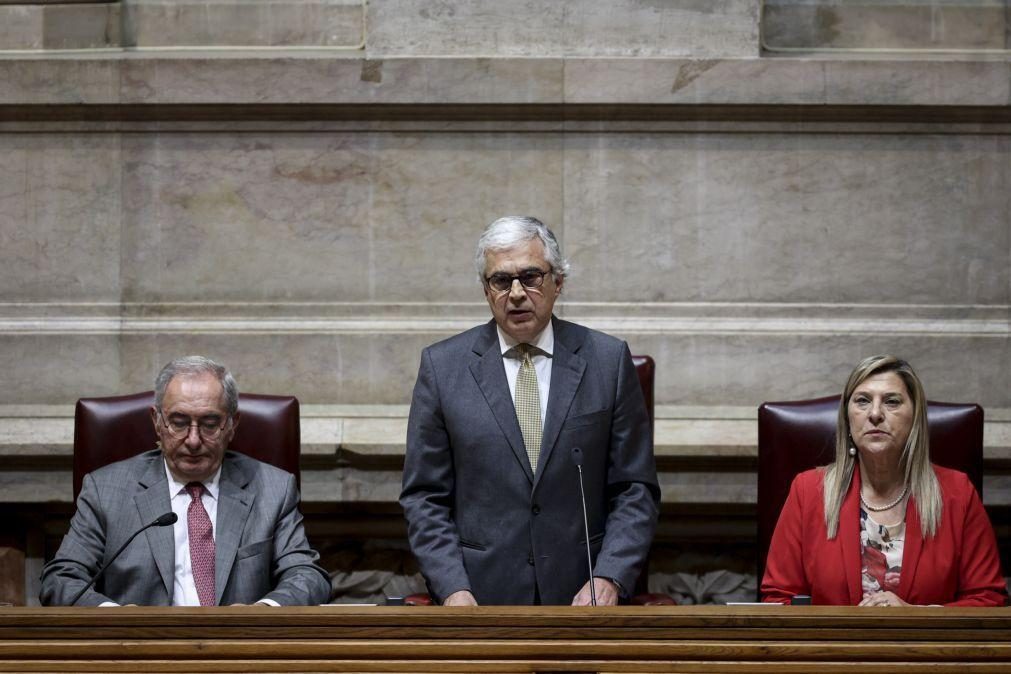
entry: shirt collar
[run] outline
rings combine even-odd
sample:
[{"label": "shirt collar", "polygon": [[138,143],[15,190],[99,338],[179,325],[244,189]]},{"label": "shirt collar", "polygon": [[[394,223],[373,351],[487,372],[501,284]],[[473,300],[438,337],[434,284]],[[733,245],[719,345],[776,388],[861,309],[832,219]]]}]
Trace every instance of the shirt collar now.
[{"label": "shirt collar", "polygon": [[[535,347],[549,357],[553,355],[554,338],[553,333],[553,322],[549,321],[545,327],[529,344]],[[498,336],[501,354],[504,356],[508,351],[520,343],[503,331],[501,327],[496,324],[496,328]]]},{"label": "shirt collar", "polygon": [[[219,483],[221,472],[221,466],[220,466],[211,477],[202,482],[206,491],[215,501],[218,499]],[[168,481],[169,487],[170,498],[173,498],[185,489],[187,483],[182,483],[176,480],[163,458],[166,475]]]}]

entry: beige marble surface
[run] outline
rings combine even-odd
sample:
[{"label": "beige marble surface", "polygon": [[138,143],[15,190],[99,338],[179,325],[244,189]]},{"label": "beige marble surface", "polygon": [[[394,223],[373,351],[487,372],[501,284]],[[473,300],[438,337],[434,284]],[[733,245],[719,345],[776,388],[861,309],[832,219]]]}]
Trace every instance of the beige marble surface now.
[{"label": "beige marble surface", "polygon": [[835,105],[1007,105],[1011,97],[1011,65],[1007,58],[995,57],[989,60],[970,60],[959,56],[910,58],[873,55],[860,58],[824,58],[804,57],[753,59],[566,59],[565,98],[568,103],[601,103],[617,101],[642,104]]},{"label": "beige marble surface", "polygon": [[1004,0],[965,0],[958,2],[943,0],[921,0],[914,2],[848,2],[837,0],[798,1],[794,0],[765,0],[762,18],[764,46],[767,50],[796,49],[984,49],[1001,50],[1008,49],[1008,19],[1011,15],[1011,4]]},{"label": "beige marble surface", "polygon": [[43,135],[0,134],[0,254],[0,301],[117,301],[121,296],[119,265],[122,203],[120,187],[121,172],[120,137],[113,135]]},{"label": "beige marble surface", "polygon": [[[435,297],[481,300],[472,261],[472,244],[482,225],[506,208],[540,214],[548,221],[560,221],[561,160],[559,137],[516,134],[474,134],[265,133],[259,134],[159,134],[124,139],[123,216],[123,269],[124,299],[135,302],[166,302],[199,300],[336,301],[356,302],[379,300],[431,302]],[[466,246],[451,244],[459,236],[469,241]],[[465,284],[469,294],[456,292]]]},{"label": "beige marble surface", "polygon": [[320,47],[360,49],[365,43],[365,0],[216,0],[121,0],[123,8],[124,44],[133,47],[145,48],[182,47]]},{"label": "beige marble surface", "polygon": [[379,54],[536,56],[575,55],[637,56],[656,55],[700,56],[750,56],[757,55],[759,0],[670,0],[663,2],[643,2],[636,0],[620,0],[593,3],[580,0],[474,0],[467,2],[420,0],[370,0],[368,18],[368,49]]},{"label": "beige marble surface", "polygon": [[121,35],[122,17],[120,3],[72,3],[25,2],[0,4],[0,50],[59,50],[96,49],[118,47],[122,44]]},{"label": "beige marble surface", "polygon": [[866,105],[1007,106],[1011,98],[1011,61],[1003,56],[971,58],[965,55],[844,57],[736,58],[476,57],[379,56],[347,52],[277,52],[251,50],[243,51],[161,53],[148,51],[63,55],[52,53],[33,55],[0,53],[0,95],[6,105],[95,103],[112,104],[216,104],[295,105],[299,104],[442,105],[526,104],[827,105]]},{"label": "beige marble surface", "polygon": [[790,134],[569,134],[565,135],[564,237],[575,268],[568,296],[574,300],[815,302],[828,297],[838,303],[1007,305],[1011,301],[1011,144],[1006,136],[910,136]]}]

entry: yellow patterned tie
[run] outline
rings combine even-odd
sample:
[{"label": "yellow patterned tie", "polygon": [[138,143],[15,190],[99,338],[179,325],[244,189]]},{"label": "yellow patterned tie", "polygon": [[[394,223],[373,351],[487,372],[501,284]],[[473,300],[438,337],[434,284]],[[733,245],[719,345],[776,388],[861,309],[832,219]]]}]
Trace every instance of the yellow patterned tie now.
[{"label": "yellow patterned tie", "polygon": [[532,471],[536,474],[542,436],[542,424],[538,382],[535,368],[532,362],[532,356],[536,348],[526,344],[521,344],[515,347],[515,351],[522,359],[515,387],[515,407],[525,446]]}]

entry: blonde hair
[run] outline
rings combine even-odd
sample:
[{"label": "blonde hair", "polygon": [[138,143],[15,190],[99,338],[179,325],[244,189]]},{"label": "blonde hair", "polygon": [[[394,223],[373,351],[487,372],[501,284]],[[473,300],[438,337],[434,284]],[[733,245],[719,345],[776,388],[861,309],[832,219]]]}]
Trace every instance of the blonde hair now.
[{"label": "blonde hair", "polygon": [[856,388],[870,376],[894,371],[903,381],[913,404],[912,426],[900,459],[900,465],[911,496],[915,500],[924,538],[935,536],[942,513],[942,498],[939,484],[930,462],[929,443],[925,395],[920,380],[907,362],[891,355],[878,355],[866,358],[852,371],[846,384],[840,403],[837,420],[835,462],[827,466],[824,472],[824,507],[827,536],[830,540],[837,535],[842,503],[850,486],[858,458],[849,454],[850,436],[848,404]]}]

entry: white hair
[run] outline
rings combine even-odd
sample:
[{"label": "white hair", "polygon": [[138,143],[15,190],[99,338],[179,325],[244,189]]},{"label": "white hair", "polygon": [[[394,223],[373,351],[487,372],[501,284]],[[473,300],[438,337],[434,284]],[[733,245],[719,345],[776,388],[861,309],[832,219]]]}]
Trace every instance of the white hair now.
[{"label": "white hair", "polygon": [[489,251],[510,249],[536,238],[543,244],[545,259],[551,267],[552,272],[556,279],[566,277],[570,270],[569,262],[562,256],[558,242],[553,232],[538,219],[528,216],[505,216],[494,221],[487,227],[478,241],[474,260],[477,273],[481,282],[485,283],[486,256]]}]

